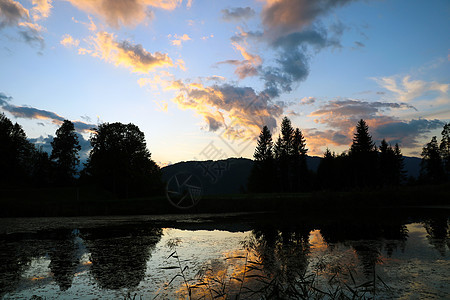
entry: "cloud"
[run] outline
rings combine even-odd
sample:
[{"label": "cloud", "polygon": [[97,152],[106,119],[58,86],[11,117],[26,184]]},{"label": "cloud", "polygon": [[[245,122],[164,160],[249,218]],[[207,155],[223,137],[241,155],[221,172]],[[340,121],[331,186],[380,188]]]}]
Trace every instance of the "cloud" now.
[{"label": "cloud", "polygon": [[266,0],[261,14],[264,32],[252,32],[238,28],[240,32],[231,38],[232,42],[246,43],[250,40],[265,43],[276,52],[274,63],[267,65],[263,65],[254,69],[241,67],[235,73],[241,78],[249,74],[254,75],[258,74],[263,82],[265,87],[264,92],[272,97],[278,97],[283,93],[290,93],[296,85],[305,80],[309,74],[309,60],[311,56],[326,48],[341,48],[340,39],[346,26],[339,22],[333,24],[327,29],[315,21],[318,17],[326,15],[334,9],[347,4],[351,0],[320,0],[316,1],[298,0]]},{"label": "cloud", "polygon": [[266,4],[263,9],[262,14],[262,19],[266,34],[277,37],[279,36],[301,31],[308,26],[318,17],[326,14],[336,7],[343,6],[353,0],[318,0],[314,1],[304,0],[266,0]]},{"label": "cloud", "polygon": [[28,10],[23,7],[20,3],[12,0],[0,0],[0,29],[9,26],[17,26],[20,21],[25,20],[30,20],[30,15]]},{"label": "cloud", "polygon": [[61,44],[66,47],[78,47],[79,43],[79,40],[75,39],[70,35],[68,34],[64,34],[61,39],[60,44]]},{"label": "cloud", "polygon": [[230,64],[236,66],[235,73],[241,80],[247,77],[255,76],[259,74],[258,70],[258,66],[262,65],[262,58],[258,55],[249,53],[245,48],[236,42],[232,42],[233,47],[240,52],[244,59],[243,61],[237,60],[228,60],[216,63],[217,65],[222,64]]},{"label": "cloud", "polygon": [[[404,110],[411,109],[416,110],[415,107],[405,103],[381,102],[371,102],[352,99],[344,99],[330,101],[324,104],[308,116],[315,118],[314,121],[319,124],[322,124],[329,128],[328,130],[311,130],[307,133],[316,141],[314,143],[316,147],[325,146],[329,143],[336,145],[345,145],[350,144],[356,124],[360,119],[364,119],[369,126],[375,140],[380,140],[383,138],[389,138],[389,136],[383,136],[376,129],[391,123],[404,122],[394,117],[384,114],[392,110]],[[409,143],[404,142],[404,146]]]},{"label": "cloud", "polygon": [[0,106],[8,105],[8,102],[12,100],[13,98],[11,96],[7,96],[7,95],[1,92],[0,93]]},{"label": "cloud", "polygon": [[339,146],[344,145],[348,145],[352,142],[351,135],[346,134],[342,134],[340,131],[331,129],[323,130],[319,130],[315,128],[308,129],[304,129],[303,132],[308,145],[311,154],[321,155],[324,152],[321,148],[330,146],[331,145]]},{"label": "cloud", "polygon": [[234,138],[245,139],[254,138],[260,131],[263,125],[267,125],[272,131],[276,126],[276,118],[280,116],[283,110],[281,106],[271,103],[269,96],[263,93],[256,93],[254,89],[250,87],[239,87],[228,84],[219,85],[205,86],[201,83],[185,83],[179,80],[174,80],[166,89],[173,89],[178,91],[173,101],[182,109],[191,109],[203,117],[208,126],[210,131],[216,131],[220,128],[224,128],[226,135]]},{"label": "cloud", "polygon": [[[49,120],[53,123],[58,125],[62,124],[65,118],[53,112],[39,109],[27,106],[19,106],[13,105],[9,103],[12,99],[12,97],[7,97],[4,93],[0,93],[0,106],[3,110],[8,112],[17,118],[31,119],[44,120]],[[92,128],[96,127],[96,125],[87,123],[80,121],[71,121],[74,125],[76,130],[80,132],[90,132]]]},{"label": "cloud", "polygon": [[[36,148],[41,149],[46,152],[50,155],[52,151],[52,146],[51,144],[55,136],[51,135],[47,135],[46,137],[41,135],[37,138],[29,138],[28,140],[36,146]],[[81,148],[79,152],[80,158],[81,163],[82,163],[87,160],[90,150],[91,152],[92,147],[89,141],[90,140],[85,139],[84,136],[77,132],[76,134],[78,138],[79,146],[80,144]]]},{"label": "cloud", "polygon": [[393,93],[400,101],[405,102],[410,102],[415,100],[419,100],[426,96],[429,96],[432,92],[436,93],[441,96],[443,95],[447,97],[443,98],[438,98],[436,99],[439,104],[448,103],[450,102],[450,98],[448,95],[450,88],[450,84],[443,84],[433,81],[429,82],[421,80],[411,80],[411,76],[404,76],[402,79],[397,76],[389,77],[373,78],[378,84],[387,90]]},{"label": "cloud", "polygon": [[361,48],[365,47],[365,44],[361,42],[357,41],[354,42],[355,46],[354,45],[353,49]]},{"label": "cloud", "polygon": [[12,0],[0,0],[0,29],[7,27],[16,27],[19,32],[19,36],[27,43],[31,45],[37,44],[42,50],[44,47],[44,40],[40,33],[45,30],[43,27],[37,24],[31,22],[30,14],[28,10],[23,7],[20,3]]},{"label": "cloud", "polygon": [[148,17],[149,8],[157,8],[167,10],[173,10],[181,4],[182,0],[116,0],[112,1],[108,0],[67,0],[73,5],[79,9],[88,13],[93,14],[101,18],[110,26],[115,28],[119,28],[122,26],[135,26],[141,23]]},{"label": "cloud", "polygon": [[[98,57],[117,66],[123,66],[129,68],[132,72],[141,73],[148,73],[156,68],[167,67],[173,67],[174,63],[168,55],[160,52],[151,53],[145,50],[141,44],[133,44],[127,41],[117,42],[114,34],[104,32],[98,32],[96,35],[90,38],[90,42],[92,49],[79,48],[79,54],[89,54],[95,57]],[[181,69],[184,65],[184,61],[178,61],[177,64]]]},{"label": "cloud", "polygon": [[273,97],[277,97],[284,92],[292,92],[293,85],[305,80],[309,74],[309,59],[312,55],[327,47],[340,47],[338,37],[329,37],[327,32],[324,28],[316,27],[311,27],[299,32],[294,32],[290,34],[280,36],[275,39],[270,41],[270,45],[277,51],[276,65],[262,68],[261,74],[261,78],[265,83],[265,91]]},{"label": "cloud", "polygon": [[432,120],[422,119],[415,119],[408,121],[397,121],[381,125],[374,129],[374,136],[379,137],[385,138],[392,143],[399,143],[403,147],[408,148],[412,148],[422,146],[422,143],[420,142],[420,138],[425,138],[427,133],[429,133],[435,129],[442,128],[445,123],[441,121],[436,119]]},{"label": "cloud", "polygon": [[171,35],[169,34],[168,38],[173,38],[173,40],[171,40],[171,44],[175,46],[181,46],[182,42],[187,42],[185,41],[193,40],[186,34],[181,35],[183,36],[178,36],[177,34]]},{"label": "cloud", "polygon": [[316,98],[314,97],[305,97],[300,100],[300,105],[308,105],[312,104],[316,102]]},{"label": "cloud", "polygon": [[45,19],[49,17],[50,13],[51,10],[53,6],[51,5],[52,1],[53,0],[32,0],[32,4],[35,6],[32,9],[33,20],[37,21],[41,19]]},{"label": "cloud", "polygon": [[242,8],[244,7],[236,7],[234,8],[221,10],[223,20],[228,22],[245,20],[246,19],[253,17],[255,15],[255,11],[252,8],[248,7]]}]

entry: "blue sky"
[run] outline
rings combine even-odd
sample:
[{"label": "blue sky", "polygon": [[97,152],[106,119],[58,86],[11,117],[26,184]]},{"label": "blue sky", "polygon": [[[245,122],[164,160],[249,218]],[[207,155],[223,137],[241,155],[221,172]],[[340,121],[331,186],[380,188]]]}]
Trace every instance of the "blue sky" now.
[{"label": "blue sky", "polygon": [[184,160],[236,157],[252,157],[257,136],[261,127],[266,124],[277,135],[281,118],[287,115],[306,137],[309,154],[320,156],[327,147],[339,153],[349,148],[356,121],[362,118],[366,120],[377,144],[383,137],[392,143],[399,143],[404,154],[418,156],[424,144],[434,135],[439,135],[444,123],[450,121],[450,3],[446,1],[357,1],[257,0],[253,1],[111,0],[26,1],[0,0],[0,110],[23,127],[30,138],[46,147],[63,119],[74,121],[82,139],[89,139],[89,129],[101,122],[135,123],[145,134],[153,159],[162,165]]}]

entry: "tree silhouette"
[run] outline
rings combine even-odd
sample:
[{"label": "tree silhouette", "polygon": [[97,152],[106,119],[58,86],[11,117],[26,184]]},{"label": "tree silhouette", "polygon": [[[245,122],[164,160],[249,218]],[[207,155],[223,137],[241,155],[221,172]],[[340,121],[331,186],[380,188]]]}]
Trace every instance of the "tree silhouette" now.
[{"label": "tree silhouette", "polygon": [[56,130],[56,135],[51,143],[52,147],[52,152],[50,157],[56,164],[56,169],[57,181],[62,184],[67,183],[73,180],[73,176],[77,173],[76,169],[79,163],[79,157],[78,153],[81,148],[79,144],[78,138],[75,132],[74,124],[68,120],[64,120],[63,124]]},{"label": "tree silhouette", "polygon": [[260,134],[257,142],[257,146],[255,150],[254,157],[255,161],[249,178],[249,189],[254,192],[270,192],[272,191],[274,164],[272,149],[273,145],[271,134],[267,126],[264,126]]},{"label": "tree silhouette", "polygon": [[144,134],[135,124],[109,123],[104,123],[99,125],[90,138],[90,142],[92,146],[85,173],[92,176],[94,180],[98,182],[108,189],[122,197],[153,194],[160,191],[162,187],[160,169],[151,158],[151,154],[147,148]]},{"label": "tree silhouette", "polygon": [[279,154],[279,158],[277,162],[279,166],[279,176],[281,183],[281,191],[292,191],[292,168],[290,164],[290,157],[293,152],[293,134],[294,130],[291,124],[291,121],[287,117],[283,117],[281,125],[281,148],[278,150]]},{"label": "tree silhouette", "polygon": [[293,134],[292,151],[291,158],[292,156],[293,179],[293,189],[296,191],[305,190],[309,184],[308,183],[308,171],[306,159],[308,150],[306,147],[306,141],[301,131],[297,127]]},{"label": "tree silhouette", "polygon": [[369,132],[369,128],[365,121],[362,119],[357,123],[353,141],[349,153],[353,166],[352,165],[353,173],[353,181],[356,186],[362,187],[366,187],[374,185],[377,171],[377,154],[376,147]]},{"label": "tree silhouette", "polygon": [[317,172],[318,184],[318,188],[323,189],[333,189],[335,186],[335,180],[336,180],[335,176],[336,168],[335,169],[336,163],[336,157],[335,153],[331,153],[331,151],[327,148],[320,162]]},{"label": "tree silhouette", "polygon": [[379,148],[379,159],[380,181],[382,186],[388,186],[394,184],[394,179],[396,174],[395,169],[395,165],[396,159],[394,149],[387,143],[385,139],[383,139]]},{"label": "tree silhouette", "polygon": [[447,178],[450,178],[450,122],[444,125],[442,133],[441,132],[442,137],[440,145],[440,152],[442,160],[444,166],[444,170],[446,174]]},{"label": "tree silhouette", "polygon": [[113,226],[105,228],[92,228],[84,230],[83,237],[90,253],[92,262],[91,271],[94,279],[101,288],[118,290],[125,288],[131,289],[136,288],[145,277],[147,269],[147,263],[162,235],[162,228],[151,227],[147,224],[142,225],[136,224],[131,225]]},{"label": "tree silhouette", "polygon": [[395,165],[395,169],[394,167],[395,173],[394,180],[394,184],[397,185],[401,184],[405,179],[405,175],[406,171],[404,169],[404,158],[402,154],[399,146],[397,142],[394,147]]},{"label": "tree silhouette", "polygon": [[432,183],[437,183],[442,182],[445,176],[441,158],[439,146],[438,145],[436,136],[433,136],[430,142],[426,144],[426,145],[423,149],[421,156],[422,156],[420,176],[421,180]]},{"label": "tree silhouette", "polygon": [[26,183],[30,177],[30,171],[32,164],[32,155],[34,150],[34,145],[29,142],[23,129],[18,123],[13,124],[2,112],[0,116],[0,185],[11,187],[11,185],[22,185]]}]

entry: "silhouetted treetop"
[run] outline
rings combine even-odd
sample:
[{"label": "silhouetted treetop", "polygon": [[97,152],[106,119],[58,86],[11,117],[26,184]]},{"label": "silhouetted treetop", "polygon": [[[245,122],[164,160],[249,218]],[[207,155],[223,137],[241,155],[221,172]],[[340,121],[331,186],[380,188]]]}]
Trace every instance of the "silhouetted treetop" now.
[{"label": "silhouetted treetop", "polygon": [[267,126],[264,126],[257,142],[257,146],[255,150],[254,156],[255,160],[260,161],[268,160],[273,158],[272,150],[273,144],[271,134]]},{"label": "silhouetted treetop", "polygon": [[422,180],[435,183],[443,181],[445,175],[444,170],[442,165],[442,161],[438,144],[436,136],[433,136],[430,142],[426,144],[426,145],[423,149],[421,156],[422,156],[421,169],[421,176]]},{"label": "silhouetted treetop", "polygon": [[0,184],[16,183],[21,184],[30,177],[32,162],[32,155],[35,150],[34,145],[28,141],[25,133],[21,126],[17,123],[13,124],[3,113],[0,113]]},{"label": "silhouetted treetop", "polygon": [[373,142],[372,137],[369,133],[369,128],[365,121],[362,119],[357,123],[356,127],[356,131],[353,138],[353,142],[350,149],[350,153],[353,154],[362,153],[366,153],[376,151],[375,143]]},{"label": "silhouetted treetop", "polygon": [[79,144],[78,137],[75,131],[74,124],[68,120],[64,120],[63,124],[56,130],[56,135],[51,143],[52,147],[52,152],[50,158],[56,162],[56,166],[58,177],[62,177],[62,180],[70,180],[77,173],[76,168],[79,163],[79,155],[78,153],[81,148]]},{"label": "silhouetted treetop", "polygon": [[441,133],[442,137],[439,149],[444,167],[445,172],[448,178],[449,176],[450,178],[450,123],[446,123],[448,124],[445,124]]},{"label": "silhouetted treetop", "polygon": [[105,187],[122,196],[148,194],[161,188],[161,176],[160,169],[151,158],[151,154],[147,148],[144,134],[135,124],[109,123],[104,123],[99,125],[91,136],[90,140],[92,147],[87,166],[87,173],[91,174],[96,180],[101,182]]}]

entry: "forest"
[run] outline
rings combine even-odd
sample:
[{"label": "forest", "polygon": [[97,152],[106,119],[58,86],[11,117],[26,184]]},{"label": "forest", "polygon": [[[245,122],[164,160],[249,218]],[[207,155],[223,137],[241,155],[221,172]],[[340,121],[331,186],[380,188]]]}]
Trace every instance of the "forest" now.
[{"label": "forest", "polygon": [[[115,209],[114,213],[127,213],[134,210],[140,210],[148,205],[148,199],[152,200],[156,212],[161,208],[165,187],[160,167],[153,161],[146,144],[144,133],[135,124],[103,123],[92,129],[90,139],[91,149],[87,162],[80,166],[80,145],[73,123],[65,119],[57,130],[51,143],[52,149],[50,154],[29,141],[21,125],[14,123],[3,114],[0,115],[0,189],[9,202],[14,203],[16,198],[39,197],[40,191],[46,191],[41,198],[67,198],[66,202],[74,202],[73,206],[80,207],[94,206],[94,202],[101,198],[111,202],[124,199]],[[392,145],[383,139],[378,147],[371,137],[368,125],[363,119],[357,123],[351,147],[339,155],[326,149],[316,173],[307,167],[307,142],[301,130],[293,127],[289,118],[283,117],[280,134],[274,139],[266,125],[262,128],[254,154],[254,162],[247,182],[243,182],[241,194],[250,199],[255,195],[268,195],[258,197],[271,198],[270,194],[282,195],[289,194],[308,195],[313,192],[324,191],[331,193],[390,190],[403,186],[427,186],[438,185],[447,189],[450,176],[450,123],[444,125],[440,142],[434,137],[422,149],[421,171],[419,178],[409,178],[405,175],[403,157],[399,144]],[[83,205],[75,204],[80,198],[80,191],[85,194]],[[143,201],[133,203],[132,199],[147,199]],[[63,214],[71,214],[72,205]],[[101,213],[111,213],[111,209],[106,209]],[[66,190],[71,192],[70,196],[65,197]],[[76,196],[72,193],[75,188]],[[78,211],[74,214],[84,213]]]},{"label": "forest", "polygon": [[299,128],[293,128],[289,119],[284,116],[281,126],[281,132],[274,142],[268,127],[264,126],[259,136],[254,154],[255,163],[250,176],[248,186],[249,190],[253,192],[277,193],[290,192],[302,192],[316,190],[342,190],[375,189],[404,185],[438,184],[446,182],[450,177],[450,123],[444,125],[440,145],[435,135],[423,148],[420,174],[419,178],[407,178],[404,169],[403,155],[398,144],[391,145],[384,138],[378,147],[370,136],[369,127],[362,118],[357,124],[350,149],[339,154],[332,152],[327,148],[321,160],[316,174],[308,169],[306,157],[308,152],[306,139]]}]

